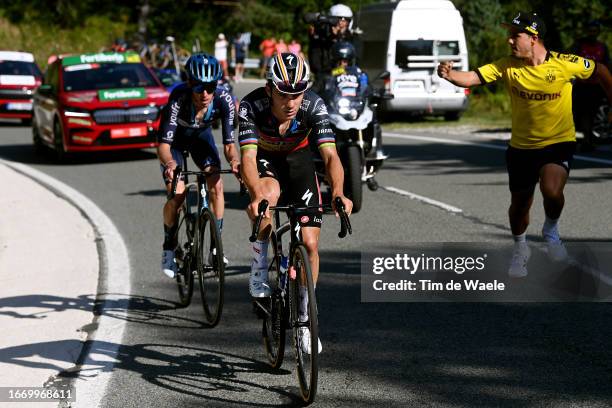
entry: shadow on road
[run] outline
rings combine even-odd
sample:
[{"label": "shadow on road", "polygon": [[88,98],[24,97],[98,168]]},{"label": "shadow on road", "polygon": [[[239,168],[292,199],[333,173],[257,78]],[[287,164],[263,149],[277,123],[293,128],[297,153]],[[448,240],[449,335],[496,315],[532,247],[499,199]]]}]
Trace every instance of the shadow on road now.
[{"label": "shadow on road", "polygon": [[12,145],[3,145],[0,149],[0,157],[8,160],[31,165],[33,164],[38,165],[42,164],[47,165],[82,165],[147,160],[155,159],[157,157],[155,153],[144,150],[128,150],[88,153],[80,153],[72,155],[64,162],[58,162],[53,156],[53,152],[49,150],[45,151],[40,154],[36,152],[32,144],[14,144]]}]

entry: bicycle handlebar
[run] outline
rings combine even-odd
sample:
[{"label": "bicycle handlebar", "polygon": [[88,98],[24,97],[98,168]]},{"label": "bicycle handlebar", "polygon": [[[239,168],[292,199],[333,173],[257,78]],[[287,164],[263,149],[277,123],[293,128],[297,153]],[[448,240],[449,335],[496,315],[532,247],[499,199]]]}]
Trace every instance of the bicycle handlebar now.
[{"label": "bicycle handlebar", "polygon": [[347,234],[352,235],[352,227],[347,213],[346,213],[344,205],[340,197],[335,197],[334,201],[336,209],[339,213],[341,225],[341,230],[338,234],[338,238],[344,238]]},{"label": "bicycle handlebar", "polygon": [[255,242],[259,233],[261,221],[262,221],[264,214],[269,204],[267,200],[263,199],[265,200],[260,201],[259,205],[258,206],[258,214],[256,219],[253,225],[251,237],[250,235],[249,240],[251,242]]},{"label": "bicycle handlebar", "polygon": [[217,174],[233,174],[233,170],[218,170],[210,172],[196,171],[183,171],[181,166],[177,166],[174,171],[170,192],[168,194],[168,200],[173,199],[176,195],[176,190],[178,182],[181,176],[186,175],[192,175],[208,177]]},{"label": "bicycle handlebar", "polygon": [[[344,238],[347,234],[352,235],[352,227],[347,213],[346,213],[344,205],[340,197],[336,197],[334,200],[335,205],[340,217],[341,229],[337,236],[340,238]],[[250,235],[249,240],[251,242],[255,242],[259,233],[261,221],[262,221],[264,214],[269,205],[268,201],[264,199],[259,203],[258,210],[258,215],[253,224],[251,237]],[[286,206],[276,206],[270,207],[270,210],[285,211],[291,211],[315,208],[320,208],[321,206],[299,206],[290,205]],[[330,206],[323,206],[325,208],[330,208]]]}]

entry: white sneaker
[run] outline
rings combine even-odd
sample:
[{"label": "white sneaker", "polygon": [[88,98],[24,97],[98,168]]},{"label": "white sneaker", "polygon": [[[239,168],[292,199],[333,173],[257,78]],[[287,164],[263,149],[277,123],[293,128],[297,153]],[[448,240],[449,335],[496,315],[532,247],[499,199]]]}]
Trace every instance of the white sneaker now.
[{"label": "white sneaker", "polygon": [[255,298],[262,298],[271,296],[271,289],[269,285],[268,278],[267,267],[264,269],[253,269],[253,265],[251,271],[249,282],[249,291],[251,296]]},{"label": "white sneaker", "polygon": [[[299,333],[302,352],[307,354],[311,354],[311,340],[310,331],[308,327],[299,327]],[[319,338],[318,341],[318,353],[322,353],[322,344]]]},{"label": "white sneaker", "polygon": [[[213,248],[213,249],[209,254],[207,262],[208,265],[213,265],[213,260],[216,255],[216,248]],[[224,266],[227,267],[229,263],[228,259],[227,259],[224,254],[223,258]]]},{"label": "white sneaker", "polygon": [[163,273],[167,276],[171,278],[176,278],[177,266],[175,259],[175,252],[172,250],[163,250],[161,264],[161,268]]},{"label": "white sneaker", "polygon": [[527,276],[528,273],[526,268],[527,262],[531,254],[531,250],[526,242],[516,242],[514,245],[510,266],[508,271],[508,275],[513,278],[521,278]]},{"label": "white sneaker", "polygon": [[560,262],[564,261],[568,259],[568,254],[566,249],[564,245],[561,240],[556,241],[547,241],[546,246],[547,244],[547,254],[550,260],[554,262]]}]

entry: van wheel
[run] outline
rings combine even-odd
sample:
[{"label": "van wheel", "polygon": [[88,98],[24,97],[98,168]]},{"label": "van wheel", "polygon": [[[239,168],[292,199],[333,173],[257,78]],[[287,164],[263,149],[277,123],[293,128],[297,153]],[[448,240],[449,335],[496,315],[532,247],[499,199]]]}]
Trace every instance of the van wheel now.
[{"label": "van wheel", "polygon": [[57,118],[54,123],[53,131],[55,156],[56,160],[61,163],[66,161],[68,156],[67,152],[65,150],[61,125]]},{"label": "van wheel", "polygon": [[453,111],[451,112],[446,112],[444,115],[444,119],[447,121],[458,121],[461,116],[461,112],[459,111]]}]

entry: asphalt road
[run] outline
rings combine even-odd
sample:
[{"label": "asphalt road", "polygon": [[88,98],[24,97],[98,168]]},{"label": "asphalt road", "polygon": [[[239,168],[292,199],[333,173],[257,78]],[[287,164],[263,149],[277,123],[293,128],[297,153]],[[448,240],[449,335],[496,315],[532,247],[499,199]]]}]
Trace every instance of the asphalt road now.
[{"label": "asphalt road", "polygon": [[[404,136],[385,137],[386,150],[390,156],[379,176],[380,190],[373,192],[365,190],[363,210],[352,218],[354,233],[349,239],[337,240],[338,223],[331,216],[325,219],[321,245],[321,278],[317,289],[321,338],[324,348],[316,406],[425,406],[448,407],[503,406],[513,407],[612,406],[612,355],[609,350],[612,333],[612,309],[609,304],[579,303],[362,303],[360,296],[360,257],[363,251],[412,243],[463,242],[505,243],[509,241],[506,214],[508,202],[503,147],[503,131],[475,132],[459,129],[447,131],[406,131]],[[103,407],[182,406],[277,406],[298,404],[297,382],[291,349],[280,372],[268,369],[260,336],[261,325],[252,312],[247,285],[250,260],[245,198],[239,196],[236,181],[226,177],[227,205],[223,235],[225,252],[231,264],[227,271],[225,307],[220,325],[212,330],[204,327],[198,294],[189,308],[177,308],[176,286],[158,270],[162,236],[161,210],[165,196],[154,151],[127,152],[84,156],[68,164],[57,164],[51,158],[34,155],[29,128],[4,123],[0,128],[0,157],[28,164],[72,186],[95,202],[115,222],[129,249],[132,292],[122,294],[126,301],[103,313],[128,321],[112,378],[103,401]],[[561,226],[562,237],[570,241],[611,242],[612,164],[612,153],[605,151],[591,156],[601,158],[601,163],[577,160],[566,193],[567,203]],[[543,217],[540,198],[535,201],[529,238],[537,242]],[[443,203],[446,207],[408,198],[404,193],[411,193]],[[443,143],[434,138],[492,145],[498,147]],[[106,348],[92,350],[103,362]],[[247,85],[237,86],[238,95],[244,94]]]}]

